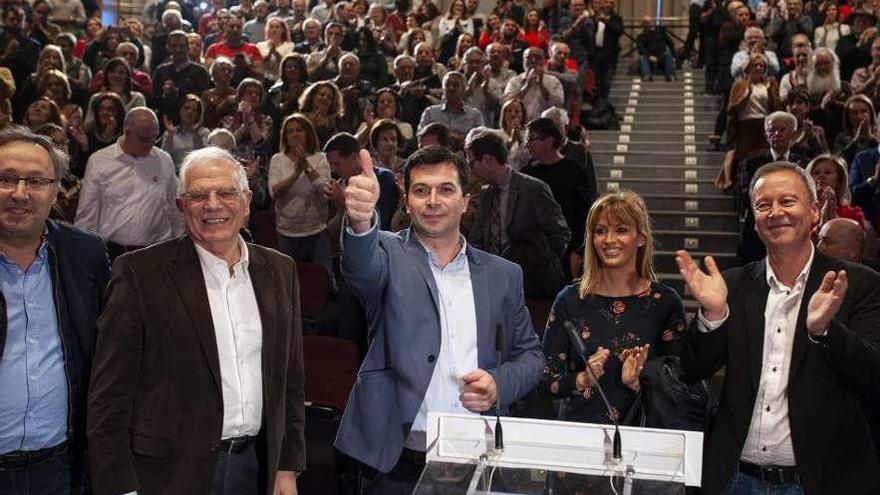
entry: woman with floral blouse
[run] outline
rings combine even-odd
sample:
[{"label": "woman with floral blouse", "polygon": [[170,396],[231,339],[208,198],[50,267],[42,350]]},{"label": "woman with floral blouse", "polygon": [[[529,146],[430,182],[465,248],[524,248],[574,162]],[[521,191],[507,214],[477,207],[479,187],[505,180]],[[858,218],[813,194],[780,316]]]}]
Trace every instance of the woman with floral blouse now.
[{"label": "woman with floral blouse", "polygon": [[543,349],[547,360],[539,391],[546,396],[569,400],[563,402],[562,416],[565,420],[598,423],[611,423],[609,413],[585,367],[584,361],[578,356],[562,323],[569,321],[576,327],[587,348],[589,362],[612,406],[612,413],[620,420],[627,417],[641,388],[639,376],[646,360],[661,355],[678,354],[680,341],[685,329],[685,318],[681,299],[673,289],[657,281],[653,266],[653,243],[650,218],[643,200],[634,192],[622,190],[599,197],[591,208],[586,222],[584,272],[579,282],[563,289],[554,301],[543,339]]}]

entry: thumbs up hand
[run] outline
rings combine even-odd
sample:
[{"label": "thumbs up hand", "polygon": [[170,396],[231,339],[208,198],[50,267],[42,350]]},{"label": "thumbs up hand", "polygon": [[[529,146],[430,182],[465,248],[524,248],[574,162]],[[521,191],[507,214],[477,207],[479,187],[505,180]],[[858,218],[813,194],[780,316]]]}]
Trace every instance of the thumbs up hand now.
[{"label": "thumbs up hand", "polygon": [[351,226],[355,233],[364,233],[371,228],[375,208],[379,198],[379,184],[373,168],[372,158],[367,150],[361,150],[358,157],[362,170],[360,174],[350,178],[345,189],[345,211]]}]

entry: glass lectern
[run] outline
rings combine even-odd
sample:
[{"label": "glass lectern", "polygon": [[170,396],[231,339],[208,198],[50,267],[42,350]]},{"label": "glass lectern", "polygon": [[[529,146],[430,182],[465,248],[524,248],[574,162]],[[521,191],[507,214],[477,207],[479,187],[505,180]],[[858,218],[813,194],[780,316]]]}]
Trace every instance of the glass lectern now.
[{"label": "glass lectern", "polygon": [[701,478],[702,446],[702,432],[628,427],[620,427],[623,460],[615,463],[611,456],[614,426],[518,418],[502,418],[505,449],[497,451],[494,445],[494,417],[484,416],[430,413],[427,436],[428,441],[427,464],[414,491],[414,495],[494,495],[659,494],[666,495],[685,494],[685,486],[699,486]]}]

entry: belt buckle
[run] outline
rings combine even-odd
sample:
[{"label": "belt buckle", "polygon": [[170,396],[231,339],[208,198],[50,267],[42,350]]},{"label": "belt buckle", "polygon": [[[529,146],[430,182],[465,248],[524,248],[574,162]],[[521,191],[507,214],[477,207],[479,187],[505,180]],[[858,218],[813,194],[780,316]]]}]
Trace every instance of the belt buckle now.
[{"label": "belt buckle", "polygon": [[782,468],[778,467],[766,467],[762,469],[762,476],[763,480],[770,483],[779,484],[785,484],[784,473]]}]

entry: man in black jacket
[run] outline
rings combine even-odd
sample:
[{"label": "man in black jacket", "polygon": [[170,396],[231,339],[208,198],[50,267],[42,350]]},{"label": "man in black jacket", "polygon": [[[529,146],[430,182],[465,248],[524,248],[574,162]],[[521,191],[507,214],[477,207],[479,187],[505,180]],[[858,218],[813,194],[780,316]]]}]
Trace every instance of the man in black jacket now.
[{"label": "man in black jacket", "polygon": [[109,277],[109,262],[103,241],[97,236],[47,219],[58,193],[58,179],[67,171],[67,156],[53,147],[51,140],[21,127],[14,127],[0,132],[0,288],[0,389],[3,397],[0,403],[0,472],[0,493],[18,492],[16,487],[30,486],[30,494],[67,494],[82,489],[85,452],[85,402],[95,337],[96,319],[102,307],[102,293]]},{"label": "man in black jacket", "polygon": [[675,59],[673,53],[673,44],[664,27],[655,24],[649,16],[644,16],[641,21],[643,32],[637,36],[636,41],[639,57],[640,74],[643,80],[647,79],[653,81],[653,72],[655,68],[662,69],[667,81],[675,79]]},{"label": "man in black jacket", "polygon": [[609,95],[611,82],[618,63],[620,48],[619,39],[624,31],[622,18],[614,10],[614,0],[599,0],[596,4],[595,24],[594,55],[593,67],[598,86],[598,97],[602,100],[607,100]]},{"label": "man in black jacket", "polygon": [[880,489],[880,468],[861,402],[862,397],[877,395],[880,372],[880,275],[868,268],[828,258],[813,247],[810,234],[820,215],[814,182],[806,172],[792,163],[776,162],[757,169],[750,197],[756,220],[756,229],[767,248],[767,258],[720,273],[712,257],[706,257],[707,272],[703,272],[686,251],[678,251],[676,259],[687,286],[701,307],[686,338],[682,361],[686,373],[693,379],[709,378],[726,365],[725,381],[716,419],[706,438],[702,486],[704,494],[739,493],[876,494]]}]

